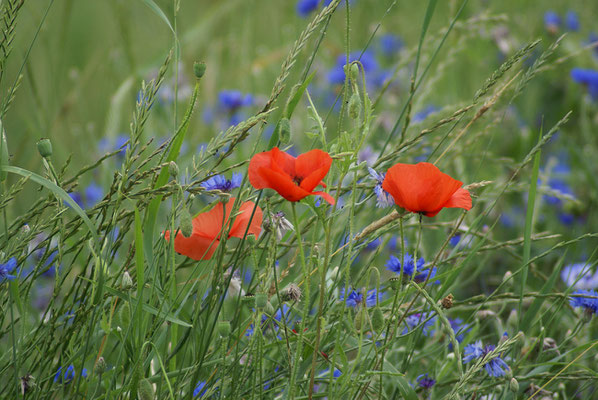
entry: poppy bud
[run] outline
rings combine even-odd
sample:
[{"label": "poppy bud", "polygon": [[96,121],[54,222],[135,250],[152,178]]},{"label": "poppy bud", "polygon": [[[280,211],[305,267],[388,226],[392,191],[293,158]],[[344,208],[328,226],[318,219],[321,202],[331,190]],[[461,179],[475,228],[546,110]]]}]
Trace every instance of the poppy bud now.
[{"label": "poppy bud", "polygon": [[356,63],[352,63],[350,66],[350,78],[353,82],[357,82],[357,80],[359,76],[359,65]]},{"label": "poppy bud", "polygon": [[53,151],[52,150],[52,145],[49,139],[47,138],[42,138],[36,143],[39,154],[44,158],[47,158],[51,156]]},{"label": "poppy bud", "polygon": [[130,307],[128,302],[125,302],[118,312],[118,318],[119,324],[125,331],[128,326],[129,326],[130,322]]},{"label": "poppy bud", "polygon": [[170,161],[168,169],[169,173],[172,178],[176,178],[177,177],[179,173],[179,169],[177,164],[173,161]]},{"label": "poppy bud", "polygon": [[363,306],[356,314],[354,320],[354,326],[357,332],[361,332],[362,328],[362,327],[366,328],[366,322],[367,312],[366,310]]},{"label": "poppy bud", "polygon": [[519,389],[519,385],[517,380],[515,378],[511,378],[509,385],[510,390],[515,393],[517,393]]},{"label": "poppy bud", "polygon": [[283,301],[287,301],[298,302],[300,299],[302,294],[301,290],[296,284],[292,283],[280,292],[281,300]]},{"label": "poppy bud", "polygon": [[350,98],[348,108],[348,113],[349,117],[355,120],[359,118],[361,109],[361,101],[360,97],[358,93],[353,93]]},{"label": "poppy bud", "polygon": [[268,297],[266,293],[259,293],[255,295],[255,307],[260,310],[263,310],[268,302]]},{"label": "poppy bud", "polygon": [[279,131],[279,138],[282,144],[287,144],[290,142],[291,136],[291,128],[289,119],[285,117],[280,120],[277,127]]},{"label": "poppy bud", "polygon": [[100,375],[104,373],[106,371],[107,367],[107,365],[104,358],[103,357],[99,357],[94,367],[94,370],[93,370],[96,375]]},{"label": "poppy bud", "polygon": [[193,67],[194,73],[197,79],[201,79],[205,73],[206,69],[206,63],[202,61],[203,62],[194,62]]},{"label": "poppy bud", "polygon": [[121,281],[121,288],[126,291],[133,287],[133,282],[131,277],[127,270],[125,271],[122,276]]},{"label": "poppy bud", "polygon": [[380,307],[376,306],[373,311],[371,319],[372,321],[372,325],[374,329],[376,332],[380,332],[384,329],[385,323],[384,316]]},{"label": "poppy bud", "polygon": [[139,383],[139,388],[138,392],[139,398],[141,400],[153,400],[155,397],[153,385],[148,380],[144,378]]},{"label": "poppy bud", "polygon": [[231,327],[230,322],[226,321],[218,321],[217,328],[220,337],[225,338],[229,336],[231,331]]},{"label": "poppy bud", "polygon": [[181,209],[180,222],[180,229],[183,236],[187,238],[191,236],[193,231],[192,219],[187,207],[184,206],[182,210]]}]

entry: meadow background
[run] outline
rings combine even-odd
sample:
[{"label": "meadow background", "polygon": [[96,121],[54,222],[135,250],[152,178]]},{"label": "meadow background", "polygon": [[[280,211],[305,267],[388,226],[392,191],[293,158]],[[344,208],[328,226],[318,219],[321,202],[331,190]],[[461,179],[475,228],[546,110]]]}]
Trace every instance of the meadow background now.
[{"label": "meadow background", "polygon": [[[1,0],[0,119],[3,128],[0,215],[0,398],[339,398],[588,399],[597,398],[597,293],[573,294],[598,288],[596,214],[592,209],[598,202],[597,75],[598,6],[588,2],[334,0],[328,9],[320,2],[310,11],[305,1]],[[393,213],[393,207],[379,207],[368,166],[383,174],[392,164],[428,161],[471,187],[473,210],[446,209],[433,219],[405,213],[372,229],[365,228]],[[317,147],[329,152],[335,161],[325,181],[338,204],[334,207],[312,197],[291,205],[272,190],[255,191],[246,179],[249,158],[276,145],[296,155]],[[257,202],[265,214],[260,237],[223,240],[212,260],[195,261],[177,254],[160,233],[230,197]],[[416,267],[435,271],[431,279],[399,279],[388,263],[391,257],[425,259]],[[358,80],[343,83],[346,58],[362,60]],[[233,172],[244,177],[230,189],[212,190],[215,174],[230,180]],[[194,62],[205,62],[205,74],[198,79]],[[292,283],[303,293],[299,299],[287,290]]]}]

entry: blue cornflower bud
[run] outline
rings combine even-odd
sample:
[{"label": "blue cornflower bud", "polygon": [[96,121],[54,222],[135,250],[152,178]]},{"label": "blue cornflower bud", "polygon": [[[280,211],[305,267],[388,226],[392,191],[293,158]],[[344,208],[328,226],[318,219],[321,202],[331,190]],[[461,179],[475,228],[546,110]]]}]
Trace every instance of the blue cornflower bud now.
[{"label": "blue cornflower bud", "polygon": [[11,273],[16,270],[17,265],[17,261],[15,257],[11,257],[6,263],[0,264],[0,282],[4,282],[6,280],[14,280],[17,276]]}]

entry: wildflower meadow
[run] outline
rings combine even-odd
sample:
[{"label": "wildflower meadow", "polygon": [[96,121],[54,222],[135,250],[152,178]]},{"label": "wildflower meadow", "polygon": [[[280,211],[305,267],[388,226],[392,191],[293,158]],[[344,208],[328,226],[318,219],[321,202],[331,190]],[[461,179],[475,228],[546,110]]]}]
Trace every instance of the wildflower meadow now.
[{"label": "wildflower meadow", "polygon": [[0,399],[598,399],[598,182],[598,5],[590,1],[353,0],[0,0]]}]

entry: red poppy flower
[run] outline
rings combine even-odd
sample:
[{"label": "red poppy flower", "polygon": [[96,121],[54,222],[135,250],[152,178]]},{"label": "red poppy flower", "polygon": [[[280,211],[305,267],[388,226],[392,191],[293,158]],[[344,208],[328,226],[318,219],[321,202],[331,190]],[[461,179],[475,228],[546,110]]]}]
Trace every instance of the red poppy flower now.
[{"label": "red poppy flower", "polygon": [[321,195],[329,204],[335,204],[334,198],[326,192],[312,190],[319,185],[325,188],[326,186],[322,181],[330,169],[332,159],[329,154],[319,149],[315,149],[300,155],[296,158],[275,147],[269,151],[256,154],[251,159],[248,170],[248,178],[253,187],[257,189],[271,188],[278,192],[285,199],[293,202],[298,201],[309,195]]},{"label": "red poppy flower", "polygon": [[[193,230],[190,237],[186,237],[180,232],[177,233],[174,246],[177,253],[184,255],[195,260],[209,260],[212,256],[220,242],[220,236],[223,229],[223,225],[228,226],[230,216],[234,203],[235,198],[230,198],[224,207],[219,201],[214,208],[206,212],[198,214],[192,221]],[[260,207],[256,207],[253,219],[249,221],[256,203],[249,201],[241,204],[237,213],[241,213],[234,218],[228,236],[242,238],[247,230],[247,235],[251,234],[258,238],[261,231],[263,213]],[[165,240],[170,241],[170,231],[165,231]],[[223,209],[226,213],[226,217],[223,216]]]},{"label": "red poppy flower", "polygon": [[382,188],[392,196],[397,205],[411,212],[422,213],[429,217],[433,217],[444,208],[462,208],[469,211],[472,206],[470,193],[461,187],[463,183],[441,172],[435,165],[423,162],[414,165],[398,163],[389,169],[382,184]]}]

